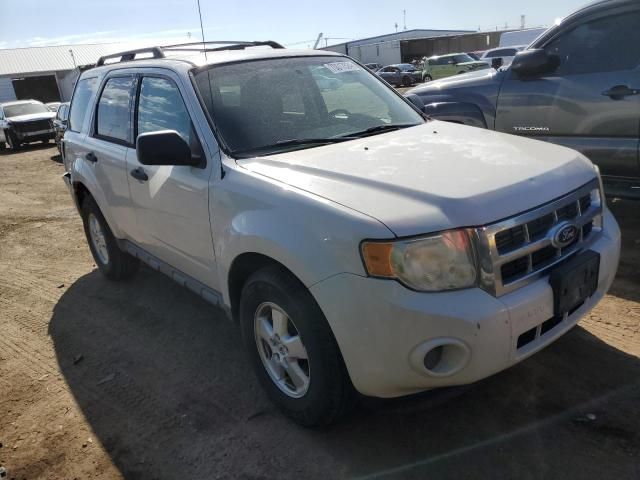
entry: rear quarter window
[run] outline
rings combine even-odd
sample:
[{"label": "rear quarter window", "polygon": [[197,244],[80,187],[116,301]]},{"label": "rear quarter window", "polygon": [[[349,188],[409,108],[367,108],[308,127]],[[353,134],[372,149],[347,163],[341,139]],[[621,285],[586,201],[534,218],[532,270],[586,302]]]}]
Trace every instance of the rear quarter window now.
[{"label": "rear quarter window", "polygon": [[82,128],[86,115],[89,102],[97,88],[98,80],[96,77],[80,79],[76,86],[70,107],[68,128],[73,131],[80,132]]}]

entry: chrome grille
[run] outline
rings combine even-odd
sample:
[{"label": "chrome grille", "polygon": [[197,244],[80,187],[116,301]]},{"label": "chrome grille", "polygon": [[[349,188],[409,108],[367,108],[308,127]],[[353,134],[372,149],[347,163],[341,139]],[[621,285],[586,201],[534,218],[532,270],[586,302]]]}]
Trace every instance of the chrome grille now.
[{"label": "chrome grille", "polygon": [[[481,283],[482,288],[497,296],[508,293],[529,283],[543,275],[548,269],[591,243],[601,232],[603,211],[598,179],[594,180],[566,196],[529,211],[491,225],[475,229],[480,259]],[[558,245],[554,240],[554,236],[563,226],[574,225],[579,233],[569,245]]]}]

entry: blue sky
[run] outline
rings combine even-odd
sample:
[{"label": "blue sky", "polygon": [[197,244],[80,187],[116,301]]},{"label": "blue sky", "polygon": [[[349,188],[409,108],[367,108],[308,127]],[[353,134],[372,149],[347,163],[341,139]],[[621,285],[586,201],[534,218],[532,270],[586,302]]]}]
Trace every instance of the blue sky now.
[{"label": "blue sky", "polygon": [[[403,27],[403,8],[407,11],[407,28],[464,29],[477,30],[520,25],[520,14],[525,14],[527,26],[549,25],[584,4],[585,0],[494,0],[490,1],[470,0],[406,0],[402,1],[328,0],[311,1],[299,0],[240,0],[235,2],[212,0],[201,0],[206,39],[240,40],[271,39],[292,46],[309,47],[319,32],[330,38],[330,43],[393,32],[395,23]],[[156,44],[200,40],[200,32],[196,0],[1,0],[0,33],[0,48],[120,41]]]}]

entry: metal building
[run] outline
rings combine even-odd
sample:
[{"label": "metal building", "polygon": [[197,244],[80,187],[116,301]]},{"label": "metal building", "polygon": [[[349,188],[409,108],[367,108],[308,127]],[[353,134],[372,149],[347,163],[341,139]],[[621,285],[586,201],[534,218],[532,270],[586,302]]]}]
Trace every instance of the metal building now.
[{"label": "metal building", "polygon": [[364,63],[378,63],[384,65],[402,63],[403,59],[401,48],[401,43],[408,40],[424,38],[432,38],[470,33],[470,31],[464,30],[446,30],[424,29],[414,29],[352,41],[326,47],[322,49],[345,54]]},{"label": "metal building", "polygon": [[123,50],[123,44],[84,44],[82,45],[72,45],[22,48],[12,49],[0,49],[0,102],[24,99],[36,99],[44,102],[63,101],[68,101],[72,94],[75,82],[82,68],[88,65],[93,65],[100,56]]}]

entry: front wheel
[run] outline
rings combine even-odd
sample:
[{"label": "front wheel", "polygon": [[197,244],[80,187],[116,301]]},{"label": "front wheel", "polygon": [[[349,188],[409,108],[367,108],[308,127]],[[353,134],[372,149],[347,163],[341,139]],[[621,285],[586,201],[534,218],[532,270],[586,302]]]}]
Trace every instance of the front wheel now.
[{"label": "front wheel", "polygon": [[261,270],[252,275],[243,288],[239,311],[243,339],[258,379],[270,399],[288,416],[302,425],[310,427],[331,424],[352,406],[355,395],[339,349],[324,315],[306,287],[282,267],[272,266]]},{"label": "front wheel", "polygon": [[12,131],[8,130],[9,131],[5,131],[5,135],[6,141],[8,145],[11,150],[15,151],[19,150],[20,146],[21,146],[20,142],[16,136]]},{"label": "front wheel", "polygon": [[431,75],[428,74],[423,76],[423,82],[428,82],[432,81],[432,79]]},{"label": "front wheel", "polygon": [[98,206],[92,198],[88,197],[83,201],[82,208],[82,216],[85,234],[93,257],[101,273],[111,280],[123,280],[131,277],[137,272],[139,265],[139,261],[135,258],[120,249],[112,232]]}]

